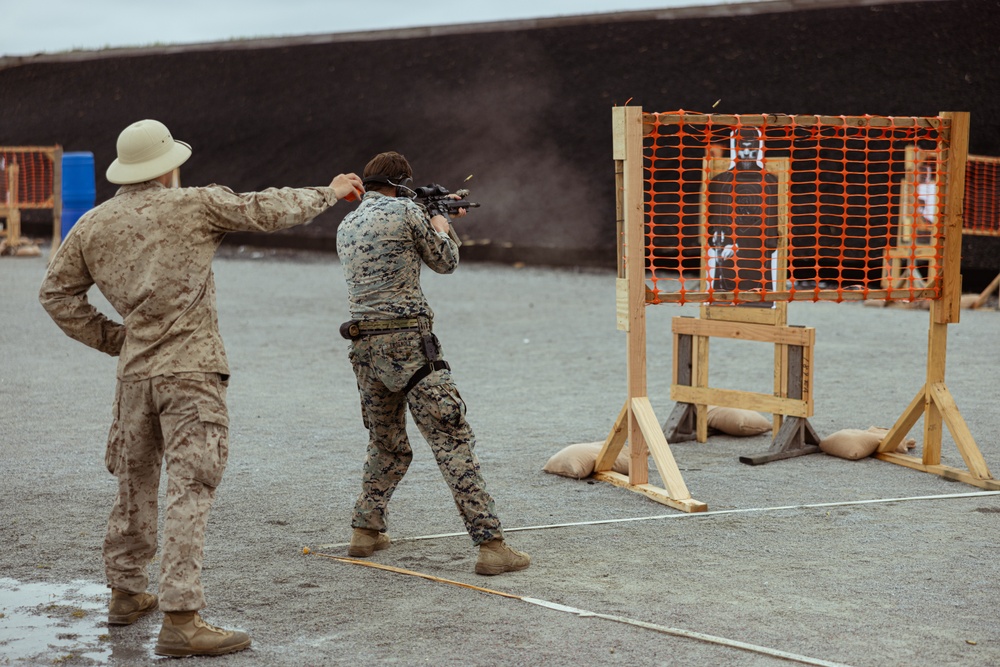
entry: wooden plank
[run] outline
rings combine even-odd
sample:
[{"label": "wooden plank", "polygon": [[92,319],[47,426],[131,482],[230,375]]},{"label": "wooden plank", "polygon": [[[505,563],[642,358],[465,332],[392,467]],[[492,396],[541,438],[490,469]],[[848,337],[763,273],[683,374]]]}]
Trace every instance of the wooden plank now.
[{"label": "wooden plank", "polygon": [[[921,459],[913,456],[891,452],[885,452],[879,451],[872,455],[878,459],[920,471],[924,472],[928,472],[928,468]],[[882,440],[884,445],[885,439]]]},{"label": "wooden plank", "polygon": [[[694,348],[693,386],[707,389],[709,382],[709,360],[710,338],[703,336],[693,337],[695,349]],[[707,409],[708,403],[703,401],[696,404],[696,440],[701,443],[706,442],[708,438]]]},{"label": "wooden plank", "polygon": [[19,166],[16,162],[9,165],[6,170],[7,181],[6,185],[8,209],[6,218],[7,226],[5,233],[7,240],[7,246],[13,253],[20,244],[20,216],[18,195],[19,191]]},{"label": "wooden plank", "polygon": [[683,334],[674,334],[674,354],[672,355],[673,367],[673,384],[678,384],[691,386],[693,382],[693,370],[694,366],[693,349],[694,339],[691,335]]},{"label": "wooden plank", "polygon": [[815,340],[815,329],[810,327],[784,327],[760,324],[714,320],[708,321],[687,317],[675,317],[672,321],[672,329],[673,333],[710,337],[723,338],[800,346],[813,345]]},{"label": "wooden plank", "polygon": [[615,461],[623,448],[627,438],[626,420],[628,415],[627,404],[623,406],[597,457],[595,464],[595,470],[600,471],[611,470]]},{"label": "wooden plank", "polygon": [[[745,302],[756,301],[779,302],[830,301],[901,300],[934,299],[938,297],[938,290],[934,288],[897,289],[844,290],[802,290],[759,293],[741,293],[740,298]],[[717,292],[711,294],[705,291],[669,292],[661,291],[656,295],[660,303],[705,303],[724,304],[734,298],[734,293],[730,292],[725,293]]]},{"label": "wooden plank", "polygon": [[969,161],[996,164],[1000,164],[1000,157],[996,156],[985,156],[973,154],[970,154],[967,156]]},{"label": "wooden plank", "polygon": [[933,383],[928,386],[929,393],[941,412],[960,453],[970,473],[977,479],[993,479],[990,470],[952,396],[944,383]]},{"label": "wooden plank", "polygon": [[896,450],[898,446],[913,427],[922,414],[926,401],[926,391],[923,387],[913,399],[882,440],[878,448],[878,453],[888,453]]},{"label": "wooden plank", "polygon": [[697,438],[697,410],[695,406],[687,403],[675,403],[672,411],[662,428],[663,436],[670,442],[683,442]]},{"label": "wooden plank", "polygon": [[626,349],[627,371],[628,440],[630,444],[630,462],[629,479],[632,484],[644,484],[648,482],[647,448],[645,439],[631,407],[631,399],[647,395],[646,319],[645,314],[646,293],[645,278],[646,271],[642,112],[640,107],[632,106],[614,109],[620,128],[615,157],[623,161],[622,200],[624,251],[624,278],[627,282],[627,336]]},{"label": "wooden plank", "polygon": [[980,479],[973,476],[967,471],[949,466],[939,465],[925,465],[920,458],[902,454],[888,452],[884,453],[875,453],[875,458],[923,472],[937,475],[943,478],[961,482],[988,490],[1000,490],[1000,481],[992,479]]},{"label": "wooden plank", "polygon": [[1000,235],[1000,230],[988,229],[979,229],[963,228],[963,236],[987,236],[994,237]]},{"label": "wooden plank", "polygon": [[707,442],[708,436],[708,419],[707,415],[708,411],[708,404],[695,404],[696,422],[696,441],[702,443]]},{"label": "wooden plank", "polygon": [[624,160],[615,160],[615,189],[616,213],[615,217],[616,223],[616,253],[617,277],[622,280],[625,276],[624,247],[624,214],[623,210],[624,204],[623,200],[624,184]]},{"label": "wooden plank", "polygon": [[963,470],[947,466],[940,466],[940,471],[935,471],[943,478],[961,482],[987,490],[995,491],[1000,489],[1000,482],[992,478],[983,479],[976,477],[968,472]]},{"label": "wooden plank", "polygon": [[638,422],[657,467],[659,473],[671,497],[676,500],[689,499],[691,495],[684,481],[650,403],[648,397],[633,397],[631,403],[632,413]]},{"label": "wooden plank", "polygon": [[[708,220],[709,216],[708,197],[708,191],[711,180],[719,170],[728,168],[728,164],[724,167],[718,163],[722,161],[712,157],[712,150],[710,146],[705,147],[706,156],[702,161],[702,174],[699,201],[698,235],[701,258],[699,265],[699,290],[708,291],[708,275],[709,271],[707,246],[708,238]],[[701,316],[705,317],[705,307],[701,308]]]},{"label": "wooden plank", "polygon": [[932,320],[929,325],[928,336],[928,353],[926,364],[926,379],[927,383],[943,382],[945,378],[948,328],[948,324],[941,324],[933,321],[934,311],[943,308],[944,304],[932,300],[931,305]]},{"label": "wooden plank", "polygon": [[[773,370],[774,390],[774,396],[785,398],[789,397],[788,390],[788,374],[782,371],[787,367],[787,363],[789,346],[782,344],[775,344],[774,349],[774,366]],[[783,415],[777,414],[772,416],[772,438],[776,437],[779,431],[783,421]]]},{"label": "wooden plank", "polygon": [[940,464],[942,438],[944,425],[941,412],[932,399],[930,389],[932,384],[944,381],[945,377],[947,345],[948,324],[939,322],[940,312],[948,307],[944,300],[931,301],[928,337],[928,349],[926,365],[926,381],[925,390],[927,397],[924,410],[924,430],[922,454],[924,463],[930,465]]},{"label": "wooden plank", "polygon": [[626,136],[627,112],[628,107],[614,107],[612,110],[612,148],[613,160],[620,161],[624,161],[627,156]]},{"label": "wooden plank", "polygon": [[785,373],[787,380],[787,388],[786,397],[801,400],[803,396],[802,371],[803,357],[803,346],[795,345],[788,347],[788,353],[786,361]]},{"label": "wooden plank", "polygon": [[[702,306],[701,311],[701,319],[705,320],[739,322],[762,324],[774,326],[784,326],[787,322],[786,309],[772,308],[753,308],[715,305],[713,306]],[[788,305],[781,303],[776,305]]]},{"label": "wooden plank", "polygon": [[951,120],[950,144],[948,152],[947,178],[940,194],[944,197],[943,206],[944,245],[941,262],[941,300],[944,307],[936,312],[936,323],[959,323],[961,307],[961,265],[962,237],[966,166],[968,150],[969,112],[941,112],[941,116]]},{"label": "wooden plank", "polygon": [[629,308],[629,297],[628,280],[620,278],[616,280],[616,326],[618,330],[628,332],[630,327]]},{"label": "wooden plank", "polygon": [[841,116],[766,114],[746,114],[742,115],[724,114],[706,114],[667,112],[647,114],[644,119],[648,125],[667,125],[682,122],[686,124],[704,124],[711,123],[718,126],[780,126],[799,125],[813,127],[829,126],[833,127],[924,128],[941,129],[948,126],[948,118],[926,117]]},{"label": "wooden plank", "polygon": [[769,394],[705,387],[690,387],[678,385],[671,385],[671,400],[678,402],[690,403],[698,405],[719,405],[789,416],[808,417],[812,416],[807,401],[773,396]]},{"label": "wooden plank", "polygon": [[47,146],[29,145],[27,146],[0,146],[0,152],[24,152],[43,153],[50,156],[54,155],[60,148],[58,145],[54,146]]},{"label": "wooden plank", "polygon": [[813,380],[814,364],[815,344],[802,347],[801,381],[802,393],[801,397],[806,403],[808,412],[810,415],[814,414]]},{"label": "wooden plank", "polygon": [[665,490],[649,484],[635,485],[630,483],[626,476],[613,472],[602,472],[593,474],[594,479],[610,483],[614,485],[643,495],[661,504],[689,513],[706,512],[708,508],[707,504],[690,498],[678,500],[670,497]]},{"label": "wooden plank", "polygon": [[61,146],[56,146],[52,153],[53,167],[53,236],[51,244],[49,261],[51,261],[61,242],[62,194],[62,161],[63,151]]},{"label": "wooden plank", "polygon": [[909,259],[921,259],[925,258],[932,259],[936,257],[938,253],[938,249],[932,246],[922,246],[907,245],[903,246],[897,246],[888,250],[888,256],[896,258]]}]

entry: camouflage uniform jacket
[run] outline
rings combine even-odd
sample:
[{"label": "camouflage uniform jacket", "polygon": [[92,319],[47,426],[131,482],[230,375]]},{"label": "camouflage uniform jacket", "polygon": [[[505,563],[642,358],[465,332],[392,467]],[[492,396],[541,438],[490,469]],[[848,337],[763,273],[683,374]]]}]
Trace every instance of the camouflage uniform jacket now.
[{"label": "camouflage uniform jacket", "polygon": [[437,273],[449,274],[455,271],[459,263],[458,240],[453,231],[441,234],[433,229],[424,211],[411,200],[370,192],[365,194],[360,206],[344,218],[337,232],[337,250],[348,286],[351,318],[365,320],[407,318],[422,316],[432,319],[433,313],[420,287],[421,260]]},{"label": "camouflage uniform jacket", "polygon": [[[84,215],[72,229],[54,257],[40,289],[40,302],[59,327],[69,336],[93,348],[119,358],[117,377],[122,380],[138,380],[178,372],[230,373],[218,327],[212,259],[225,234],[231,231],[272,231],[308,222],[338,201],[331,187],[268,189],[262,192],[238,194],[222,186],[170,189],[155,181],[122,186],[114,197]],[[87,292],[95,283],[124,321],[118,324],[102,314],[88,301]]]}]

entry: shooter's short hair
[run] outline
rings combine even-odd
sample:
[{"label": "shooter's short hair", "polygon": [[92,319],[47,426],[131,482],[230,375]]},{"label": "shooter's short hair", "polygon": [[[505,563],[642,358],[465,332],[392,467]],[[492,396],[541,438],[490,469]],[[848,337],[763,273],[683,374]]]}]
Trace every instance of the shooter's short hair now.
[{"label": "shooter's short hair", "polygon": [[363,174],[363,180],[376,176],[382,176],[398,184],[408,178],[412,178],[412,170],[407,160],[403,155],[393,151],[381,153],[372,158],[365,167]]}]

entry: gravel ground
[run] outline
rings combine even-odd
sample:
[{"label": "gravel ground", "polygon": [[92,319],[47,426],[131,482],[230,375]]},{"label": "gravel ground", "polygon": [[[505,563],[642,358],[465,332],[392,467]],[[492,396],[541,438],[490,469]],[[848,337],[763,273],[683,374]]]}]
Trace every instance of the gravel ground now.
[{"label": "gravel ground", "polygon": [[[768,448],[768,436],[671,445],[692,496],[708,504],[709,513],[689,516],[612,485],[550,476],[540,469],[564,445],[604,439],[625,398],[625,337],[615,329],[614,274],[469,264],[450,277],[425,272],[425,288],[438,316],[437,328],[479,438],[478,454],[512,544],[533,554],[531,569],[490,579],[473,574],[474,552],[426,445],[414,430],[415,463],[393,499],[390,531],[396,543],[371,561],[446,580],[442,582],[325,558],[344,555],[366,442],[353,377],[337,327],[346,318],[345,291],[338,261],[331,256],[230,250],[216,262],[221,327],[231,360],[231,460],[209,526],[204,577],[210,622],[247,629],[255,639],[251,650],[210,660],[215,664],[292,665],[735,665],[822,664],[934,666],[1000,664],[996,533],[1000,519],[1000,495],[871,459],[853,462],[818,454],[751,468],[736,459]],[[116,362],[64,337],[36,304],[45,258],[1,258],[0,417],[0,664],[141,665],[161,661],[152,654],[159,614],[124,628],[106,628],[100,544],[115,485],[102,465]],[[815,415],[810,421],[822,436],[843,428],[890,427],[924,382],[928,312],[827,303],[790,305],[790,322],[816,327]],[[948,384],[988,463],[1000,469],[997,375],[1000,313],[968,310],[950,331]],[[712,385],[768,392],[773,355],[753,343],[712,341]],[[670,317],[695,313],[691,307],[649,307],[649,397],[662,423],[669,413]],[[943,460],[964,467],[946,431]]]}]

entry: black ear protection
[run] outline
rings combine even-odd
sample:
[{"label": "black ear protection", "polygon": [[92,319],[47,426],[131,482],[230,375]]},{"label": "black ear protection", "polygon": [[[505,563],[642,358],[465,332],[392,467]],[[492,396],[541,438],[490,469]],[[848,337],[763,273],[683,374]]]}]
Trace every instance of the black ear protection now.
[{"label": "black ear protection", "polygon": [[381,174],[375,174],[364,178],[363,184],[367,192],[369,185],[391,186],[396,188],[396,197],[401,196],[412,197],[413,191],[411,187],[413,182],[412,178],[401,175],[392,180],[388,176]]}]

